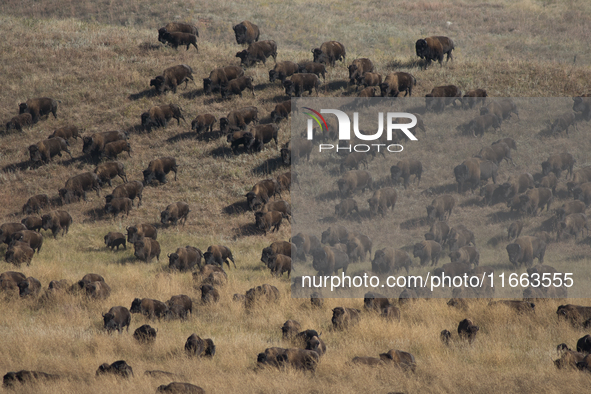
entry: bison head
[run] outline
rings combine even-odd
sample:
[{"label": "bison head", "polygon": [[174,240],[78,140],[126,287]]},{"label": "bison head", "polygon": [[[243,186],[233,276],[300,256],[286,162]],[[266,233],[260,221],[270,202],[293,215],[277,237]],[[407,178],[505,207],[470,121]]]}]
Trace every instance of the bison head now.
[{"label": "bison head", "polygon": [[20,103],[19,106],[19,114],[20,114],[24,113],[29,112],[29,108],[27,104],[25,103]]},{"label": "bison head", "polygon": [[521,259],[522,255],[522,249],[520,245],[516,243],[508,244],[506,248],[510,262],[516,266],[519,264],[519,260]]},{"label": "bison head", "polygon": [[289,96],[291,97],[295,92],[295,84],[290,80],[285,80],[283,83],[283,85],[285,89],[285,93]]},{"label": "bison head", "polygon": [[323,247],[310,252],[312,253],[313,261],[313,268],[318,271],[321,271],[325,269],[328,263],[327,258],[327,254]]},{"label": "bison head", "polygon": [[245,64],[248,58],[248,52],[247,50],[243,50],[241,51],[236,53],[235,57],[237,57],[241,59],[241,64]]},{"label": "bison head", "polygon": [[381,83],[379,86],[380,90],[380,93],[381,97],[386,97],[388,96],[390,92],[390,88],[389,84],[385,83]]},{"label": "bison head", "polygon": [[419,257],[423,255],[423,250],[425,246],[421,243],[418,243],[414,245],[413,252],[413,257]]},{"label": "bison head", "polygon": [[42,160],[42,156],[40,151],[37,145],[32,145],[27,149],[29,149],[30,159],[33,162],[38,162]]},{"label": "bison head", "polygon": [[282,148],[281,151],[281,156],[282,160],[285,165],[290,165],[291,163],[291,150],[288,148]]},{"label": "bison head", "polygon": [[342,196],[347,196],[349,195],[351,191],[350,191],[348,183],[346,179],[339,179],[337,182],[338,187],[340,192]]},{"label": "bison head", "polygon": [[238,24],[233,27],[233,29],[235,33],[235,37],[238,44],[244,44],[246,41],[246,37],[247,27],[242,24]]},{"label": "bison head", "polygon": [[161,212],[161,222],[162,224],[166,224],[170,219],[171,221],[171,213],[167,210]]},{"label": "bison head", "polygon": [[371,264],[372,264],[372,271],[376,273],[383,273],[387,272],[387,268],[385,259],[386,257],[383,251],[381,250],[375,252],[374,258]]},{"label": "bison head", "polygon": [[166,34],[168,32],[166,28],[163,27],[158,30],[158,41],[165,44],[166,42],[166,40],[164,38]]},{"label": "bison head", "polygon": [[378,213],[379,203],[378,198],[374,196],[374,197],[371,198],[367,200],[370,208],[369,211],[370,211],[370,215],[375,215]]},{"label": "bison head", "polygon": [[143,171],[144,180],[143,182],[144,186],[149,184],[155,179],[156,175],[152,170],[148,169],[147,169]]},{"label": "bison head", "polygon": [[270,70],[269,73],[269,80],[270,82],[274,82],[275,80],[279,78],[279,74],[274,70]]},{"label": "bison head", "polygon": [[548,175],[551,171],[552,170],[552,166],[550,162],[546,161],[545,161],[541,164],[542,168],[542,172],[544,176]]},{"label": "bison head", "polygon": [[469,175],[469,170],[467,166],[464,164],[460,164],[454,168],[454,175],[456,179],[456,182],[461,183],[462,183],[468,179],[470,174]]},{"label": "bison head", "polygon": [[212,80],[209,78],[204,78],[203,81],[204,90],[206,93],[210,93],[212,90]]},{"label": "bison head", "polygon": [[425,58],[427,54],[428,50],[428,45],[426,40],[424,39],[420,39],[416,41],[415,47],[416,51],[416,55],[421,58]]},{"label": "bison head", "polygon": [[130,310],[130,313],[141,313],[141,304],[142,300],[138,298],[135,298],[132,303]]},{"label": "bison head", "polygon": [[396,166],[392,166],[390,170],[391,174],[391,179],[393,184],[395,184],[397,183],[399,178],[402,174],[402,171],[398,166],[394,165]]}]

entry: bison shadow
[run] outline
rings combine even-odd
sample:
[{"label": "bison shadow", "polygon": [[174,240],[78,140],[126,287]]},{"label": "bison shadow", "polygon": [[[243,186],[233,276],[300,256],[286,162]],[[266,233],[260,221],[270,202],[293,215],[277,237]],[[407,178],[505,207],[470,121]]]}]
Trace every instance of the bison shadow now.
[{"label": "bison shadow", "polygon": [[[141,261],[132,254],[132,255],[124,257],[115,261],[113,261],[117,264],[124,265],[136,263],[140,261]],[[134,252],[133,245],[132,246],[131,251]]]},{"label": "bison shadow", "polygon": [[247,201],[245,200],[241,200],[223,208],[222,211],[224,213],[230,215],[242,214],[250,211],[250,208]]},{"label": "bison shadow", "polygon": [[[180,97],[188,99],[193,99],[198,96],[203,96],[205,92],[201,87],[201,89],[197,89],[187,92],[182,93],[181,92]],[[212,104],[212,103],[217,101],[214,97],[213,99],[209,99],[205,100],[204,98],[204,104]]]},{"label": "bison shadow", "polygon": [[252,169],[252,173],[256,175],[264,175],[269,174],[281,168],[289,167],[289,165],[285,165],[281,157],[271,158],[266,160],[262,163]]},{"label": "bison shadow", "polygon": [[[221,158],[233,156],[233,153],[231,148],[226,146],[222,146],[211,150],[208,155],[215,158]],[[237,154],[243,153],[247,153],[245,150],[241,152],[237,149]]]},{"label": "bison shadow", "polygon": [[427,226],[431,224],[428,217],[423,217],[419,218],[413,218],[405,221],[400,224],[400,228],[404,230],[409,230]]},{"label": "bison shadow", "polygon": [[505,222],[511,220],[513,220],[520,216],[519,214],[514,211],[515,212],[505,211],[497,211],[499,212],[492,213],[487,215],[487,216],[490,220],[491,223]]},{"label": "bison shadow", "polygon": [[2,171],[6,173],[9,172],[15,172],[18,170],[23,171],[29,168],[36,168],[30,160],[26,160],[19,163],[17,163],[9,164],[4,167],[3,167]]},{"label": "bison shadow", "polygon": [[203,132],[199,134],[195,133],[195,138],[197,141],[204,142],[209,142],[213,140],[217,140],[226,135],[227,134],[223,133],[220,129],[215,131],[207,132]]},{"label": "bison shadow", "polygon": [[394,69],[407,68],[424,68],[427,62],[423,59],[411,57],[403,61],[398,59],[393,60],[386,64],[386,68],[394,70]]},{"label": "bison shadow", "polygon": [[331,81],[327,83],[325,83],[320,87],[319,91],[323,91],[326,92],[326,90],[333,91],[342,89],[346,90],[347,89],[348,81],[344,80],[337,80],[335,81]]},{"label": "bison shadow", "polygon": [[269,87],[273,87],[275,86],[279,87],[280,85],[275,83],[271,83],[267,81],[267,82],[262,83],[255,85],[254,86],[254,90],[258,92],[261,91],[265,90]]},{"label": "bison shadow", "polygon": [[434,187],[430,187],[422,191],[421,194],[425,196],[435,196],[445,194],[457,193],[457,185],[458,184],[454,183],[453,184],[449,184],[436,186]]},{"label": "bison shadow", "polygon": [[234,240],[240,237],[253,236],[262,235],[265,233],[264,232],[256,227],[254,223],[247,223],[249,224],[245,224],[233,229],[234,236]]},{"label": "bison shadow", "polygon": [[196,134],[198,133],[190,131],[192,132],[187,132],[179,134],[178,134],[167,139],[166,142],[171,143],[176,143],[180,141],[189,139],[193,139],[198,135]]},{"label": "bison shadow", "polygon": [[82,213],[89,218],[83,220],[83,223],[92,223],[96,221],[102,221],[110,219],[113,219],[112,214],[109,213],[109,214],[105,211],[104,206],[102,206],[98,208],[92,208]]},{"label": "bison shadow", "polygon": [[481,207],[483,206],[482,199],[479,197],[472,197],[458,205],[461,207],[469,207],[474,206]]},{"label": "bison shadow", "polygon": [[138,46],[140,50],[142,50],[146,51],[157,50],[161,49],[163,46],[160,44],[155,44],[148,42],[143,42],[139,45]]},{"label": "bison shadow", "polygon": [[315,197],[316,202],[317,201],[326,201],[335,200],[341,198],[340,192],[338,190],[334,190],[328,192],[322,193]]},{"label": "bison shadow", "polygon": [[145,98],[149,98],[154,97],[159,95],[157,91],[155,89],[151,88],[141,92],[133,94],[130,94],[128,97],[129,100],[136,101]]},{"label": "bison shadow", "polygon": [[507,237],[506,235],[497,235],[491,238],[487,241],[487,245],[493,247],[493,248],[499,246],[497,245],[503,244],[508,242]]}]

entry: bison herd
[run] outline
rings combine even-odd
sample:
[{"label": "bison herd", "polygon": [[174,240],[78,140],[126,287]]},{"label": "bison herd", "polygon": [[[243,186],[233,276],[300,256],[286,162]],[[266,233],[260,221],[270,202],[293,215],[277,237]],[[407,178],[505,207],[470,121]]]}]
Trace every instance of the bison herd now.
[{"label": "bison herd", "polygon": [[[275,241],[262,250],[261,260],[273,276],[290,278],[296,262],[308,264],[320,277],[346,273],[351,264],[367,262],[374,274],[388,275],[428,265],[434,275],[470,273],[484,279],[484,272],[494,272],[494,268],[480,266],[480,254],[474,232],[461,223],[450,225],[450,219],[459,208],[459,196],[479,190],[483,207],[501,204],[521,218],[507,227],[507,261],[516,269],[524,265],[528,273],[555,274],[559,271],[543,262],[548,243],[588,235],[589,225],[584,211],[591,202],[591,172],[588,167],[575,168],[576,158],[569,152],[552,154],[540,164],[540,176],[525,172],[502,183],[502,162],[514,164],[518,143],[512,138],[505,138],[485,147],[448,170],[455,179],[457,194],[439,193],[426,208],[426,220],[430,227],[424,238],[403,248],[376,248],[370,236],[335,223],[320,234],[300,232],[287,241]],[[82,158],[96,165],[95,170],[72,175],[54,197],[43,193],[30,197],[22,207],[23,221],[0,225],[0,241],[7,244],[5,260],[15,266],[30,265],[35,253],[40,254],[44,238],[41,230],[50,231],[54,238],[67,235],[73,219],[63,206],[87,199],[87,192],[99,193],[117,177],[123,182],[106,195],[102,214],[128,217],[133,208],[142,206],[144,187],[164,185],[171,170],[177,182],[178,159],[169,156],[152,159],[142,174],[144,180],[128,180],[124,163],[115,160],[120,156],[132,158],[129,132],[105,131],[80,135],[78,127],[72,125],[56,129],[48,138],[28,146],[31,166],[45,165],[64,152],[73,160],[69,142],[83,137]],[[244,70],[273,58],[275,65],[268,73],[270,83],[281,82],[286,94],[269,115],[271,123],[259,124],[259,108],[251,106],[231,110],[224,118],[208,113],[196,115],[189,127],[197,133],[212,132],[217,123],[235,155],[238,151],[257,152],[273,141],[284,165],[308,165],[314,148],[310,141],[295,138],[279,148],[280,123],[292,114],[291,98],[320,93],[320,75],[325,83],[327,68],[346,61],[345,45],[331,40],[312,50],[312,62],[277,61],[277,43],[272,40],[259,40],[259,26],[245,20],[233,27],[237,43],[248,47],[235,55],[241,63],[213,69],[203,81],[203,94],[218,91],[224,101],[249,90],[255,98],[256,83]],[[193,319],[193,304],[218,304],[221,288],[229,282],[224,266],[237,268],[233,253],[227,245],[210,245],[204,252],[195,246],[182,246],[167,255],[169,271],[190,272],[201,299],[195,300],[181,293],[164,302],[150,298],[134,298],[129,307],[115,305],[101,315],[105,332],[129,333],[133,313],[151,321]],[[369,170],[376,155],[354,152],[340,159],[333,171],[339,174],[334,193],[342,199],[333,208],[337,222],[362,217],[366,206],[369,219],[394,217],[400,197],[396,187],[417,188],[429,166],[416,159],[403,159],[390,167],[386,183]],[[517,105],[512,99],[491,100],[483,88],[463,92],[455,85],[436,86],[425,97],[425,111],[440,113],[450,106],[479,111],[472,120],[457,127],[460,132],[477,137],[500,130],[513,115],[519,118]],[[316,329],[303,330],[299,322],[288,319],[280,329],[289,347],[268,347],[256,356],[257,368],[291,368],[314,373],[328,349]],[[298,182],[296,171],[259,181],[244,195],[248,209],[254,213],[254,228],[263,235],[279,231],[282,224],[293,221],[291,204],[281,198]],[[112,290],[100,274],[88,274],[75,284],[62,279],[50,282],[45,290],[37,279],[12,271],[0,274],[0,292],[38,298],[45,303],[60,297],[84,296],[90,299],[108,299]],[[186,224],[192,205],[180,200],[162,208],[158,225],[142,224],[126,228],[127,234],[111,230],[104,237],[105,247],[113,251],[133,245],[135,258],[148,263],[161,255],[157,229]],[[418,79],[407,72],[378,73],[370,58],[356,58],[348,67],[348,85],[356,85],[359,97],[410,97]],[[331,328],[338,332],[359,324],[368,313],[377,313],[386,320],[399,321],[404,317],[401,307],[410,300],[430,294],[423,288],[405,287],[396,301],[376,292],[365,293],[364,308],[337,307],[332,310]],[[19,114],[6,123],[6,132],[31,127],[50,114],[57,118],[58,99],[35,98],[19,104]],[[435,36],[416,40],[416,55],[424,61],[424,67],[453,59],[454,42],[449,37]],[[376,356],[356,356],[349,362],[353,365],[396,367],[413,374],[418,365],[413,354],[392,348]],[[177,86],[194,82],[192,66],[181,64],[167,68],[149,82],[158,94],[177,93]],[[541,289],[529,287],[523,291],[524,300],[490,302],[490,309],[502,304],[520,313],[533,313],[536,305],[530,301],[550,297],[568,297],[565,286],[552,286]],[[197,46],[198,31],[194,25],[175,22],[158,29],[158,40],[172,48]],[[574,97],[573,111],[560,115],[548,125],[553,136],[577,127],[578,122],[591,119],[589,96]],[[154,105],[140,115],[142,130],[165,127],[172,119],[185,121],[186,112],[176,104]],[[575,352],[565,344],[559,345],[560,357],[554,364],[559,368],[571,367],[590,371],[591,338],[587,335],[578,341]],[[276,286],[262,284],[232,297],[248,310],[278,302],[282,296]],[[455,342],[474,343],[481,328],[468,318],[459,321],[456,335],[446,329],[439,334],[443,344],[450,346]],[[188,357],[209,358],[216,356],[214,340],[193,334],[185,341],[184,350]],[[556,315],[576,327],[591,327],[590,307],[561,304]],[[58,375],[22,370],[4,375],[4,386],[60,379]],[[464,288],[453,290],[449,306],[466,310],[465,296],[493,297],[495,291],[489,284],[481,290]],[[126,378],[134,377],[133,368],[123,360],[99,365],[95,376],[110,375]],[[543,214],[551,221],[553,231],[521,236],[525,219]],[[134,330],[133,338],[145,347],[156,342],[158,329],[145,323]],[[157,392],[204,392],[203,388],[187,383],[174,382],[157,387]],[[556,198],[556,187],[565,179],[571,200],[550,212]],[[322,293],[313,292],[309,304],[315,309],[323,306]],[[427,132],[422,117],[417,113],[417,129]],[[174,376],[166,371],[146,371],[147,375]],[[291,288],[297,292],[301,278],[296,276]],[[335,141],[336,135],[323,135],[324,140]],[[451,262],[439,266],[447,256]]]}]

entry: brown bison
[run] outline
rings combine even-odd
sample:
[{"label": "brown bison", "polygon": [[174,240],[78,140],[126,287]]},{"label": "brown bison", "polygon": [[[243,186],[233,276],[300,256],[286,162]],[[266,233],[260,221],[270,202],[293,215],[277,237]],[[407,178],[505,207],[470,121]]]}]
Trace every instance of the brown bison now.
[{"label": "brown bison", "polygon": [[442,248],[440,244],[432,240],[426,240],[421,242],[414,245],[413,253],[413,257],[419,257],[421,265],[424,265],[427,261],[431,260],[431,266],[437,265]]},{"label": "brown bison", "polygon": [[96,372],[96,377],[107,374],[124,378],[134,377],[132,367],[127,364],[124,360],[120,360],[110,364],[104,363],[100,365]]},{"label": "brown bison", "polygon": [[443,112],[445,106],[452,104],[455,106],[458,99],[462,97],[460,88],[454,85],[448,85],[444,86],[440,86],[433,88],[431,92],[425,95],[426,99],[426,107],[427,111]]},{"label": "brown bison", "polygon": [[561,173],[563,170],[567,170],[567,179],[573,175],[573,167],[576,161],[571,153],[564,152],[563,153],[552,155],[545,161],[542,164],[542,171],[543,175],[548,175],[550,172],[554,172],[557,178],[560,178]]},{"label": "brown bison", "polygon": [[307,91],[310,96],[313,89],[318,97],[318,87],[320,86],[320,82],[318,76],[312,73],[299,73],[293,75],[290,80],[285,80],[283,84],[286,94],[291,97],[294,95],[297,97],[301,97],[303,92]]},{"label": "brown bison", "polygon": [[523,236],[525,237],[520,237],[506,247],[510,262],[517,267],[519,265],[523,263],[528,267],[532,266],[534,257],[538,259],[539,264],[543,264],[543,261],[546,248],[546,243],[538,238],[533,236]]},{"label": "brown bison", "polygon": [[280,293],[278,289],[274,286],[266,284],[252,288],[247,291],[245,295],[245,308],[249,309],[255,305],[260,302],[274,302],[278,301],[280,297]]},{"label": "brown bison", "polygon": [[336,41],[329,41],[323,43],[320,48],[316,48],[312,50],[314,62],[328,64],[334,67],[337,60],[345,61],[346,51],[344,45]]},{"label": "brown bison", "polygon": [[425,70],[431,63],[433,59],[437,61],[442,65],[444,55],[447,55],[446,63],[450,58],[453,60],[452,52],[455,47],[454,43],[450,38],[443,36],[434,36],[420,39],[415,44],[416,54],[419,58],[424,59],[426,62],[424,66]]},{"label": "brown bison", "polygon": [[66,152],[72,158],[71,152],[68,148],[68,143],[62,138],[58,137],[41,141],[36,144],[32,145],[28,147],[31,162],[36,163],[49,163],[54,156],[62,156],[61,151]]},{"label": "brown bison", "polygon": [[62,231],[62,236],[68,233],[69,228],[72,223],[72,218],[70,214],[66,211],[60,210],[56,210],[42,216],[42,228],[45,230],[51,230],[54,238],[57,238],[57,235],[60,230]]},{"label": "brown bison", "polygon": [[291,76],[294,74],[299,72],[299,67],[297,63],[289,61],[284,61],[276,64],[274,68],[269,71],[269,81],[273,82],[276,80],[280,80],[282,84],[287,77]]},{"label": "brown bison", "polygon": [[334,247],[325,246],[312,251],[311,252],[313,259],[313,268],[321,275],[333,275],[341,268],[344,275],[346,271],[349,264],[349,257],[346,253]]},{"label": "brown bison", "polygon": [[226,85],[230,81],[244,75],[244,70],[239,66],[235,66],[233,65],[214,69],[210,72],[209,77],[203,79],[204,93],[211,93],[213,88],[213,87],[217,86],[221,88],[222,85]]},{"label": "brown bison", "polygon": [[427,208],[427,215],[429,219],[441,221],[446,221],[450,216],[454,207],[456,202],[454,197],[449,194],[445,194],[435,198]]},{"label": "brown bison", "polygon": [[211,245],[203,255],[205,264],[209,264],[213,265],[216,264],[223,268],[224,261],[230,269],[230,265],[228,259],[233,263],[236,269],[236,265],[231,251],[228,247],[221,245]]},{"label": "brown bison", "polygon": [[104,322],[104,328],[109,332],[116,330],[121,333],[124,327],[127,327],[127,331],[129,331],[129,326],[131,321],[131,317],[130,312],[126,307],[120,306],[116,306],[111,308],[107,313],[102,315]]},{"label": "brown bison", "polygon": [[415,180],[417,180],[417,187],[420,183],[422,171],[422,164],[419,160],[411,159],[406,159],[404,160],[398,161],[398,163],[390,168],[391,178],[393,184],[397,184],[399,179],[402,178],[404,182],[404,188],[407,189],[409,181],[411,175],[415,175]]},{"label": "brown bison", "polygon": [[[176,22],[171,22],[164,26],[165,30],[171,32],[176,32],[189,33],[194,35],[199,36],[197,27],[193,25],[188,23]],[[159,29],[159,34],[158,41],[163,43],[167,42],[162,39],[161,34],[162,29],[163,28]]]},{"label": "brown bison", "polygon": [[275,124],[262,124],[251,127],[250,132],[251,136],[246,138],[249,140],[247,148],[250,151],[261,151],[264,145],[272,140],[273,140],[278,148],[278,138],[279,126]]},{"label": "brown bison", "polygon": [[165,42],[172,46],[174,49],[178,49],[179,46],[185,46],[188,51],[192,44],[198,52],[197,41],[197,35],[189,33],[181,32],[170,32],[164,27],[159,29],[159,40],[161,37],[161,42]]},{"label": "brown bison", "polygon": [[51,112],[57,120],[57,108],[59,100],[43,97],[45,98],[39,98],[29,99],[24,103],[19,103],[19,114],[27,113],[31,114],[33,123],[37,123],[41,117],[45,116],[49,116]]},{"label": "brown bison", "polygon": [[172,90],[175,94],[177,91],[177,86],[182,84],[184,81],[186,89],[189,80],[194,82],[192,73],[193,71],[191,67],[182,63],[181,65],[172,66],[164,70],[163,73],[150,81],[150,86],[154,86],[159,93],[163,93],[167,90]]},{"label": "brown bison", "polygon": [[159,242],[151,238],[144,237],[142,240],[134,242],[134,256],[140,260],[149,263],[154,256],[159,262],[160,251],[161,253]]},{"label": "brown bison", "polygon": [[383,82],[379,85],[381,92],[381,97],[397,97],[401,92],[405,92],[405,98],[408,94],[409,98],[412,94],[412,87],[416,85],[416,78],[412,75],[408,73],[404,72],[395,72],[387,75]]},{"label": "brown bison", "polygon": [[97,193],[97,196],[100,196],[100,183],[97,174],[90,172],[86,172],[74,176],[68,179],[65,184],[64,188],[58,190],[62,203],[67,204],[75,202],[80,198],[83,198],[86,202],[86,192],[94,189]]},{"label": "brown bison", "polygon": [[277,194],[281,197],[281,193],[280,187],[278,183],[275,179],[268,179],[257,182],[250,191],[245,196],[247,199],[248,204],[251,210],[257,210],[261,206],[267,203],[269,199]]},{"label": "brown bison", "polygon": [[120,246],[122,245],[126,250],[126,241],[125,237],[122,233],[118,232],[109,232],[104,238],[105,245],[113,250],[116,246],[118,251]]},{"label": "brown bison", "polygon": [[250,89],[254,97],[256,96],[254,90],[253,82],[253,78],[249,76],[242,76],[228,82],[228,85],[222,85],[220,89],[222,99],[228,98],[232,95],[238,95],[242,98],[242,91],[246,89]]},{"label": "brown bison", "polygon": [[252,66],[259,61],[266,65],[266,59],[271,56],[276,63],[277,51],[277,45],[275,41],[271,40],[266,40],[264,41],[256,42],[249,45],[247,49],[237,53],[236,56],[241,59],[241,65],[245,65],[247,67]]},{"label": "brown bison", "polygon": [[11,129],[16,129],[14,130],[22,131],[23,127],[28,126],[32,126],[33,122],[31,114],[27,113],[23,113],[16,116],[11,119],[6,125],[6,133],[10,132]]},{"label": "brown bison", "polygon": [[331,320],[334,328],[338,330],[346,329],[355,324],[359,322],[361,311],[358,309],[341,307],[333,308],[333,315]]},{"label": "brown bison", "polygon": [[30,247],[28,243],[19,241],[12,241],[8,247],[5,254],[5,261],[18,267],[23,263],[29,266],[34,255],[34,250]]},{"label": "brown bison", "polygon": [[471,344],[474,340],[478,331],[479,331],[479,327],[473,324],[473,322],[469,319],[464,319],[459,323],[458,328],[458,334],[460,338],[466,340]]},{"label": "brown bison", "polygon": [[376,251],[372,263],[372,271],[376,273],[382,273],[393,274],[402,268],[406,269],[407,273],[412,262],[409,254],[405,251],[401,249],[394,250],[393,248],[387,247],[386,248]]},{"label": "brown bison", "polygon": [[165,303],[158,300],[146,298],[141,299],[139,298],[135,298],[132,303],[130,310],[129,308],[130,313],[140,313],[145,316],[151,319],[155,317],[160,318],[158,319],[165,317],[168,308]]},{"label": "brown bison", "polygon": [[325,79],[326,69],[324,64],[322,64],[314,62],[311,62],[307,61],[309,62],[298,63],[298,72],[301,73],[311,73],[315,74],[319,77],[321,76],[323,77],[323,81],[325,81]]},{"label": "brown bison", "polygon": [[[288,119],[289,116],[291,112],[291,100],[286,100],[276,105],[274,110],[271,112],[270,116],[273,122],[276,123],[283,119]],[[282,84],[283,82],[285,80],[282,80]]]},{"label": "brown bison", "polygon": [[173,171],[175,175],[175,182],[177,179],[177,172],[178,168],[175,157],[163,157],[150,161],[148,167],[143,172],[144,179],[143,184],[146,185],[150,184],[154,179],[158,180],[159,182],[163,184],[167,183],[166,176],[170,171]]},{"label": "brown bison", "polygon": [[374,195],[368,200],[370,215],[373,216],[377,215],[378,213],[385,217],[388,209],[393,210],[395,206],[397,199],[397,191],[393,188],[383,188],[374,192]]},{"label": "brown bison", "polygon": [[133,338],[139,342],[145,344],[154,342],[156,338],[157,334],[157,330],[153,328],[149,325],[146,324],[139,327],[135,330],[133,334]]},{"label": "brown bison", "polygon": [[475,89],[464,92],[466,93],[463,96],[462,105],[464,109],[472,109],[476,104],[484,105],[487,94],[486,90],[482,89]]},{"label": "brown bison", "polygon": [[232,27],[233,28],[235,35],[236,42],[239,44],[251,44],[258,41],[260,33],[258,26],[248,21],[244,21]]},{"label": "brown bison", "polygon": [[157,393],[176,393],[197,394],[205,394],[205,390],[198,386],[188,383],[176,382],[172,382],[167,385],[160,385],[157,389]]},{"label": "brown bison", "polygon": [[362,170],[351,170],[344,174],[337,182],[340,194],[343,196],[348,196],[352,193],[357,190],[361,190],[363,192],[367,189],[372,189],[373,185],[373,180],[371,175],[369,172]]},{"label": "brown bison", "polygon": [[200,249],[190,246],[185,246],[187,247],[178,248],[175,252],[168,255],[169,261],[169,269],[180,270],[178,271],[185,272],[191,270],[196,266],[200,268],[203,254]]},{"label": "brown bison", "polygon": [[220,129],[222,133],[227,133],[231,131],[236,131],[240,129],[244,130],[246,129],[246,125],[251,123],[256,124],[258,121],[258,108],[251,106],[241,108],[235,111],[231,111],[226,117],[220,119]]},{"label": "brown bison", "polygon": [[215,116],[211,114],[202,114],[197,116],[192,120],[191,125],[191,129],[196,131],[197,134],[204,132],[213,132],[213,128],[217,120]]},{"label": "brown bison", "polygon": [[34,213],[40,213],[42,209],[49,207],[49,197],[45,194],[40,194],[29,198],[23,206],[22,211],[23,215],[28,215]]},{"label": "brown bison", "polygon": [[100,164],[95,168],[94,173],[98,176],[98,181],[101,186],[107,183],[112,187],[112,179],[118,176],[125,182],[127,182],[127,177],[125,171],[124,164],[116,161],[113,161]]},{"label": "brown bison", "polygon": [[175,226],[180,219],[183,225],[185,224],[189,213],[190,213],[190,209],[188,204],[184,202],[177,202],[167,206],[165,210],[161,212],[161,223],[166,224],[170,222]]},{"label": "brown bison", "polygon": [[25,226],[26,229],[35,231],[40,232],[40,231],[42,227],[42,221],[41,217],[37,216],[29,216],[25,218],[20,222]]},{"label": "brown bison", "polygon": [[126,228],[127,234],[127,242],[134,243],[140,241],[145,237],[151,238],[155,240],[157,239],[157,229],[153,225],[147,224],[139,224],[141,225],[132,226]]},{"label": "brown bison", "polygon": [[165,303],[167,308],[166,314],[168,319],[175,318],[186,319],[188,314],[189,313],[193,314],[193,303],[190,297],[182,294],[180,295],[173,296]]}]

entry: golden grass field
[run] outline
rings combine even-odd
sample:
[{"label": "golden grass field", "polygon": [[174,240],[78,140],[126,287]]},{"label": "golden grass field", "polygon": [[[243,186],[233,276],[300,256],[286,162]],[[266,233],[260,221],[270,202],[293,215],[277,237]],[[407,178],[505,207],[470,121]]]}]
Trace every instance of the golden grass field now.
[{"label": "golden grass field", "polygon": [[[536,315],[522,317],[503,307],[490,309],[487,300],[473,300],[466,312],[447,307],[445,299],[424,300],[402,307],[401,322],[389,322],[365,312],[359,324],[345,332],[331,331],[331,309],[338,306],[362,308],[362,299],[327,299],[322,310],[311,309],[308,299],[291,299],[288,278],[274,278],[259,260],[262,249],[275,240],[286,240],[292,235],[288,224],[266,237],[252,231],[253,214],[243,211],[244,194],[258,181],[289,170],[275,167],[278,155],[273,143],[260,153],[233,156],[224,138],[208,141],[195,137],[184,123],[145,133],[139,132],[140,114],[156,104],[177,103],[185,110],[188,124],[196,114],[213,113],[219,119],[232,109],[255,104],[264,123],[277,102],[286,99],[281,85],[267,82],[273,61],[246,70],[254,79],[257,95],[221,101],[218,94],[203,96],[202,81],[213,68],[239,63],[234,54],[243,48],[235,43],[231,26],[245,19],[259,25],[262,39],[276,40],[280,60],[311,60],[311,49],[330,39],[342,42],[347,48],[347,62],[328,69],[326,96],[350,96],[345,84],[346,66],[357,57],[370,57],[379,72],[408,71],[418,79],[412,96],[422,97],[437,85],[456,84],[462,89],[485,88],[492,97],[570,97],[588,92],[591,73],[590,33],[591,3],[581,0],[562,2],[548,0],[355,2],[223,2],[56,1],[6,0],[0,4],[0,23],[4,37],[0,44],[0,118],[4,124],[18,113],[18,104],[29,98],[46,96],[61,100],[57,120],[51,116],[21,133],[0,134],[0,222],[21,222],[21,207],[31,195],[43,193],[53,197],[70,176],[95,169],[82,158],[82,140],[71,141],[72,161],[67,155],[39,168],[28,167],[28,146],[47,137],[55,128],[74,124],[85,132],[129,130],[133,158],[121,155],[129,180],[142,180],[142,171],[153,157],[175,156],[179,165],[178,181],[144,189],[144,204],[122,219],[100,214],[108,187],[99,196],[88,192],[88,201],[63,206],[75,220],[68,234],[55,240],[47,232],[43,248],[27,268],[0,262],[0,272],[16,270],[40,280],[44,288],[55,279],[79,280],[85,273],[100,273],[113,290],[107,301],[67,295],[46,306],[35,299],[0,300],[0,372],[34,370],[62,375],[58,382],[15,390],[24,393],[151,393],[171,380],[146,378],[143,371],[157,369],[178,373],[178,381],[194,383],[210,393],[420,393],[564,393],[588,391],[591,378],[587,373],[555,369],[556,345],[564,341],[572,348],[586,332],[556,319],[556,307],[565,303],[589,305],[588,299],[551,300],[536,303]],[[425,169],[420,187],[398,188],[399,200],[393,213],[375,222],[344,222],[359,231],[385,227],[397,248],[413,246],[429,228],[420,220],[433,197],[422,194],[423,189],[454,184],[452,168],[498,138],[512,136],[520,148],[512,154],[518,167],[500,166],[499,180],[523,172],[540,173],[540,163],[553,153],[567,150],[577,158],[576,169],[589,163],[589,123],[582,122],[570,137],[546,138],[539,135],[552,111],[521,120],[509,119],[500,134],[487,134],[481,139],[456,135],[461,110],[446,114],[441,126],[424,116],[428,132],[415,146],[406,143],[404,153],[422,160]],[[227,269],[229,280],[217,305],[200,305],[191,273],[169,273],[166,255],[187,244],[204,249],[213,243],[230,246],[238,268]],[[256,355],[271,346],[292,347],[281,339],[280,327],[286,319],[297,319],[304,328],[320,330],[328,348],[314,375],[296,371],[256,370]],[[112,252],[105,248],[103,235],[137,223],[159,223],[160,211],[175,201],[186,201],[192,207],[186,226],[159,228],[161,259],[148,264],[135,261],[131,244],[126,251]],[[496,243],[510,222],[502,205],[482,209],[470,194],[454,196],[459,200],[450,223],[463,223],[475,232],[482,264],[508,265],[504,240]],[[105,334],[101,315],[117,304],[129,308],[134,297],[165,300],[180,293],[195,298],[194,314],[186,321],[151,321],[133,314],[130,333]],[[447,35],[455,41],[454,62],[420,70],[414,51],[415,40],[430,35]],[[591,261],[588,238],[578,243],[571,239],[548,245],[545,262],[558,268],[583,267]],[[156,29],[173,20],[192,22],[199,28],[199,51],[167,48],[158,43]],[[176,63],[192,66],[196,83],[159,97],[150,94],[149,80]],[[393,368],[371,368],[347,365],[354,356],[376,356],[391,349],[412,352],[418,364],[412,375]],[[281,302],[247,311],[231,297],[265,282],[280,288]],[[443,346],[438,333],[445,328],[455,332],[459,320],[470,317],[481,329],[474,343]],[[214,340],[217,350],[212,360],[189,359],[184,352],[184,342],[192,333]],[[94,378],[99,364],[124,359],[134,368],[134,379]],[[130,334],[143,323],[158,328],[158,338],[152,346],[139,346]],[[550,214],[524,218],[524,235],[537,231]],[[373,161],[369,169],[380,181],[388,176],[390,162]],[[333,215],[335,200],[320,200],[314,208],[322,218]],[[313,157],[300,171],[338,164],[336,159]],[[280,145],[290,140],[290,126],[281,122]],[[306,230],[318,235],[330,225],[320,221]],[[374,251],[390,243],[385,234],[374,239]],[[364,208],[371,192],[354,196]],[[351,266],[351,272],[370,269],[367,263]],[[566,197],[564,176],[557,195]],[[318,186],[318,194],[331,190],[327,185]],[[570,109],[568,98],[560,112]],[[565,202],[558,197],[553,208]],[[575,280],[589,281],[588,274]]]}]

